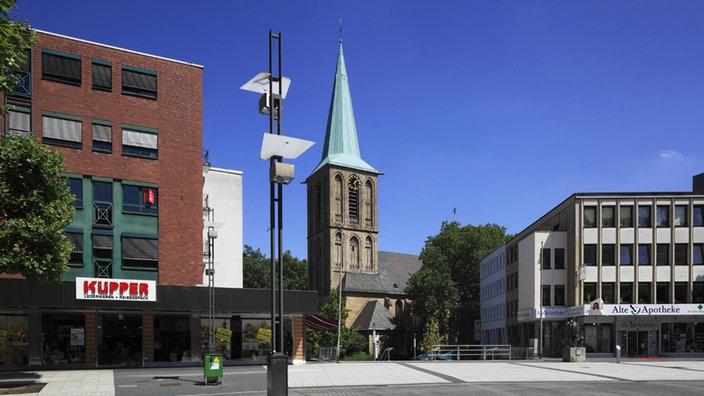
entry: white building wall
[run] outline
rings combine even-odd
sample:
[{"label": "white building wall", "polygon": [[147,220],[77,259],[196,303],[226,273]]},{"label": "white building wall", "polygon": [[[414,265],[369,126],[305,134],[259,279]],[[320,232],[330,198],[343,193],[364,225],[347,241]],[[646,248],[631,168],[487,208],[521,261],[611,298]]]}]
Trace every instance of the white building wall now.
[{"label": "white building wall", "polygon": [[505,344],[508,342],[505,330],[506,326],[506,254],[505,245],[502,246],[483,259],[480,263],[480,291],[481,333],[481,343],[485,345],[490,344]]},{"label": "white building wall", "polygon": [[[203,181],[204,207],[207,205],[212,211],[210,216],[214,223],[218,234],[214,242],[214,283],[215,287],[243,288],[243,235],[242,172],[234,170],[212,167],[204,167]],[[208,252],[208,231],[207,214],[204,209],[204,221],[203,240],[204,252]],[[204,265],[203,284],[208,286],[208,279]],[[208,257],[204,254],[204,263],[207,263]]]}]

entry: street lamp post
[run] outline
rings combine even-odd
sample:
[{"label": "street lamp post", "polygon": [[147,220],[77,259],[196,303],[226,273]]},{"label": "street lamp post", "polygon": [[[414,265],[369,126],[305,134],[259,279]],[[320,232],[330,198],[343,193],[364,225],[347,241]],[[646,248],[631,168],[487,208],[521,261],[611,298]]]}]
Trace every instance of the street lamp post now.
[{"label": "street lamp post", "polygon": [[540,286],[539,284],[540,304],[540,319],[539,342],[539,358],[542,359],[543,355],[543,319],[544,315],[543,308],[543,243],[541,240],[541,246],[539,256]]},{"label": "street lamp post", "polygon": [[[290,85],[290,79],[282,76],[281,65],[281,33],[274,34],[269,29],[269,72],[260,73],[243,85],[242,89],[262,94],[259,103],[259,112],[269,116],[269,132],[264,134],[260,154],[260,159],[269,161],[270,203],[271,299],[271,351],[268,357],[267,368],[267,395],[284,395],[288,394],[287,371],[288,358],[284,350],[283,324],[284,320],[283,302],[284,298],[283,283],[283,245],[282,241],[283,231],[283,185],[291,182],[294,177],[294,166],[283,162],[284,158],[294,159],[311,147],[313,142],[282,135],[281,116],[281,106]],[[277,42],[277,74],[273,75],[274,43]],[[278,254],[278,296],[277,292],[277,273],[275,254]],[[277,314],[278,306],[278,330],[276,320]]]},{"label": "street lamp post", "polygon": [[341,244],[340,269],[339,277],[338,294],[338,315],[337,338],[336,361],[338,364],[340,357],[341,331],[341,324],[342,296],[342,279],[344,272],[344,247],[345,243],[344,232],[340,231]]}]

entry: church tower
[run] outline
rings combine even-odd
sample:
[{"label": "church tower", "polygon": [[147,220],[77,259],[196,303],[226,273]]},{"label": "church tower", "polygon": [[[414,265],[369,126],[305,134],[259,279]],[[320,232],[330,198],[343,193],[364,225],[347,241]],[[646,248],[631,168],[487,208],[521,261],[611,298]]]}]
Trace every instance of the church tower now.
[{"label": "church tower", "polygon": [[328,295],[333,288],[338,288],[341,271],[374,274],[378,272],[377,178],[381,173],[362,159],[359,147],[349,85],[343,54],[342,40],[340,40],[337,64],[322,156],[321,160],[306,181],[307,187],[307,226],[309,273],[309,282],[312,289],[318,290],[321,297]]}]

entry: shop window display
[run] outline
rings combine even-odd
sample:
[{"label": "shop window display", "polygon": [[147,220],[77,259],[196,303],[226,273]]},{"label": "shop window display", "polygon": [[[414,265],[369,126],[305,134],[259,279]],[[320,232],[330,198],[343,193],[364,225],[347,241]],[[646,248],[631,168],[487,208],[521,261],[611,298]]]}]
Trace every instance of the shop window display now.
[{"label": "shop window display", "polygon": [[44,355],[43,354],[44,364],[48,365],[69,364],[76,364],[85,363],[85,324],[84,315],[80,314],[52,314],[52,315],[42,315],[42,330],[44,343],[43,347]]},{"label": "shop window display", "polygon": [[246,359],[249,358],[253,360],[261,360],[266,359],[266,355],[271,351],[271,338],[272,332],[269,320],[255,319],[242,319],[242,320],[242,357]]},{"label": "shop window display", "polygon": [[201,318],[201,333],[200,337],[201,343],[201,353],[202,357],[208,353],[215,353],[223,355],[224,359],[228,360],[232,360],[232,352],[231,348],[232,340],[232,332],[229,318],[214,318],[214,332],[213,351],[209,351],[209,338],[210,334],[209,327],[209,318]]},{"label": "shop window display", "polygon": [[154,320],[154,361],[159,362],[187,362],[191,361],[191,347],[189,327],[188,328],[189,318],[186,316],[156,316]]},{"label": "shop window display", "polygon": [[28,320],[26,316],[16,315],[0,315],[0,365],[24,365],[28,364],[28,349],[29,345],[28,334]]}]

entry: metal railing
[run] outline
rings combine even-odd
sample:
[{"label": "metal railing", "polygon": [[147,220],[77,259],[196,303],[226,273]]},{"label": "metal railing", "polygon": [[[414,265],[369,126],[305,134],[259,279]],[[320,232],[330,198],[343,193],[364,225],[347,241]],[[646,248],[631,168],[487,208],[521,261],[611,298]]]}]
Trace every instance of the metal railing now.
[{"label": "metal railing", "polygon": [[430,360],[485,360],[506,359],[511,360],[511,345],[433,345],[430,355]]}]

